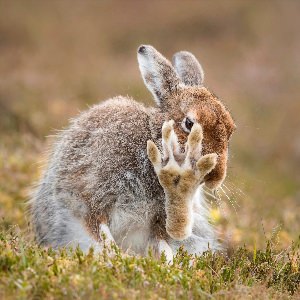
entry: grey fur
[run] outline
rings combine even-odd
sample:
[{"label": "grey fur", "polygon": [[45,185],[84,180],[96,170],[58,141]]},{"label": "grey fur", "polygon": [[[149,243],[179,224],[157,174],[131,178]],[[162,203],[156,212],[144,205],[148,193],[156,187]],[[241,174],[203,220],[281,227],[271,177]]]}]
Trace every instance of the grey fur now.
[{"label": "grey fur", "polygon": [[184,83],[189,86],[200,86],[203,84],[204,80],[204,72],[202,67],[198,61],[192,53],[185,51],[181,51],[176,53],[173,57],[173,64],[179,76]]},{"label": "grey fur", "polygon": [[[138,58],[143,79],[157,101],[160,107],[147,108],[131,99],[119,96],[92,107],[71,121],[70,126],[59,134],[46,169],[30,202],[31,206],[32,223],[38,242],[43,245],[50,245],[56,248],[69,245],[74,246],[78,244],[86,251],[92,245],[101,251],[101,236],[96,227],[102,223],[107,224],[116,243],[125,250],[131,250],[136,253],[146,254],[149,246],[157,247],[157,232],[165,232],[165,195],[146,153],[147,140],[151,140],[161,146],[161,128],[164,121],[172,118],[172,111],[165,111],[169,100],[173,94],[177,95],[184,86],[170,63],[151,46],[144,46],[143,51],[139,47]],[[194,200],[195,206],[193,234],[186,240],[179,242],[165,237],[174,252],[182,243],[190,253],[200,253],[207,249],[208,243],[213,250],[218,248],[214,232],[208,220],[204,197],[199,190]],[[188,77],[179,72],[184,82]],[[194,81],[199,83],[198,74]]]}]

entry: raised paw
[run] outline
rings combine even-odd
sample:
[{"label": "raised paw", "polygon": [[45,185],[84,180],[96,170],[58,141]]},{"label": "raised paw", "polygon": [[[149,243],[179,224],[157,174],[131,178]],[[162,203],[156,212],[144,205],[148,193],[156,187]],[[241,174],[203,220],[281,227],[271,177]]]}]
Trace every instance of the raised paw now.
[{"label": "raised paw", "polygon": [[154,167],[160,183],[164,190],[166,198],[165,208],[166,210],[166,230],[170,237],[176,240],[184,240],[192,234],[193,221],[192,212],[192,202],[193,196],[198,186],[203,182],[205,175],[212,171],[217,162],[217,155],[213,153],[201,156],[201,150],[203,136],[200,124],[194,124],[185,147],[185,152],[181,154],[177,138],[173,128],[173,121],[168,121],[163,124],[162,131],[162,147],[163,153],[161,154],[158,148],[152,141],[148,141],[147,146],[147,154]]},{"label": "raised paw", "polygon": [[201,156],[201,145],[203,136],[200,124],[194,124],[185,146],[185,151],[182,155],[173,126],[174,121],[168,121],[163,124],[162,131],[162,155],[157,147],[152,141],[148,141],[147,146],[147,150],[148,156],[154,168],[160,183],[164,190],[166,198],[165,208],[167,217],[166,220],[166,230],[170,237],[176,240],[183,240],[187,238],[192,234],[193,222],[192,210],[193,196],[198,186],[203,182],[205,175],[212,171],[217,162],[217,155],[214,153]]},{"label": "raised paw", "polygon": [[177,138],[173,128],[174,121],[172,120],[164,123],[162,129],[162,149],[163,151],[162,155],[157,147],[150,139],[147,144],[147,154],[154,167],[155,171],[158,176],[160,183],[166,192],[171,193],[191,193],[202,183],[205,176],[213,170],[217,162],[217,154],[214,153],[201,156],[202,144],[203,135],[201,125],[197,124],[194,124],[185,147],[185,151],[183,160],[177,161],[176,159],[180,151],[180,149]]}]

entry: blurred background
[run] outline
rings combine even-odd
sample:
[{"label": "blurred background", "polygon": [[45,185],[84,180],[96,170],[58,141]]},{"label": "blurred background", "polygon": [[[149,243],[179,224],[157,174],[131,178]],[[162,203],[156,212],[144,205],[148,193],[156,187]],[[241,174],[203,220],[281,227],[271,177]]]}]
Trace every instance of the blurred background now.
[{"label": "blurred background", "polygon": [[21,230],[26,230],[28,220],[24,203],[28,196],[29,186],[39,177],[41,170],[39,162],[44,160],[46,149],[54,140],[46,137],[67,126],[68,120],[91,105],[117,95],[129,95],[149,106],[153,101],[140,76],[136,58],[136,49],[142,43],[151,44],[170,59],[176,51],[185,50],[193,52],[200,61],[206,73],[206,85],[218,95],[230,110],[237,123],[238,129],[232,139],[228,174],[223,191],[219,192],[221,200],[213,200],[212,220],[216,225],[222,238],[235,245],[263,246],[269,237],[280,247],[286,247],[299,236],[300,228],[300,48],[299,21],[300,1],[238,1],[232,0],[194,1],[10,1],[0,0],[0,226],[5,229],[17,223]]}]

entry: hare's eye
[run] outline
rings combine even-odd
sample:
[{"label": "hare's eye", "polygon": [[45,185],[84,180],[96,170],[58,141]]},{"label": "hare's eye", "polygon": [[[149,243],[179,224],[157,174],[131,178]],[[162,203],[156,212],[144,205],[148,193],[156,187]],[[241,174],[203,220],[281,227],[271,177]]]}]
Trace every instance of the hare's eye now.
[{"label": "hare's eye", "polygon": [[190,132],[194,124],[194,122],[190,119],[187,117],[183,120],[182,128],[183,126],[184,131],[189,132]]}]

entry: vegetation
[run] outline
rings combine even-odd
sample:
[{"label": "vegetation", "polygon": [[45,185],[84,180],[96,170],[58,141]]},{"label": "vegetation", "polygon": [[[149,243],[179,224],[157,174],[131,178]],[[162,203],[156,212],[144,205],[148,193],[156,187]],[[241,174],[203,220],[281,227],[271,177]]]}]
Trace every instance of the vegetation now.
[{"label": "vegetation", "polygon": [[51,299],[97,299],[101,298],[108,299],[143,299],[147,298],[154,299],[164,298],[177,299],[197,298],[206,299],[235,299],[259,296],[259,298],[288,298],[289,295],[300,296],[298,288],[300,277],[300,266],[299,245],[294,245],[288,250],[277,254],[273,252],[271,242],[267,243],[265,250],[259,250],[255,249],[251,252],[244,247],[235,250],[229,256],[221,253],[212,254],[209,250],[199,257],[188,256],[183,249],[176,255],[173,264],[167,264],[164,254],[160,260],[153,259],[150,252],[147,258],[129,256],[121,253],[115,245],[112,251],[108,251],[109,247],[100,255],[94,255],[93,249],[85,256],[78,247],[75,251],[64,249],[58,252],[51,249],[43,249],[23,239],[13,228],[0,234],[0,282],[3,287],[0,292],[3,299],[15,298],[34,299],[42,298]]},{"label": "vegetation", "polygon": [[[171,1],[117,1],[15,1],[1,0],[0,5],[0,269],[0,299],[73,298],[188,298],[243,299],[247,298],[270,299],[299,298],[300,173],[299,136],[300,129],[299,70],[296,65],[300,58],[299,19],[300,2],[291,0],[283,1],[248,1]],[[210,216],[229,251],[215,254],[208,252],[190,262],[184,251],[178,254],[173,265],[168,265],[165,261],[121,255],[117,249],[114,258],[89,254],[85,256],[78,250],[57,252],[37,246],[28,225],[29,221],[25,204],[32,185],[39,177],[46,159],[45,154],[54,139],[45,137],[66,126],[69,119],[92,104],[118,94],[129,95],[148,105],[153,103],[140,78],[135,52],[140,43],[152,44],[170,58],[176,51],[185,49],[194,53],[202,63],[206,74],[206,84],[215,91],[231,110],[238,126],[231,143],[230,166],[225,184],[217,199],[211,198],[213,208]]]}]

